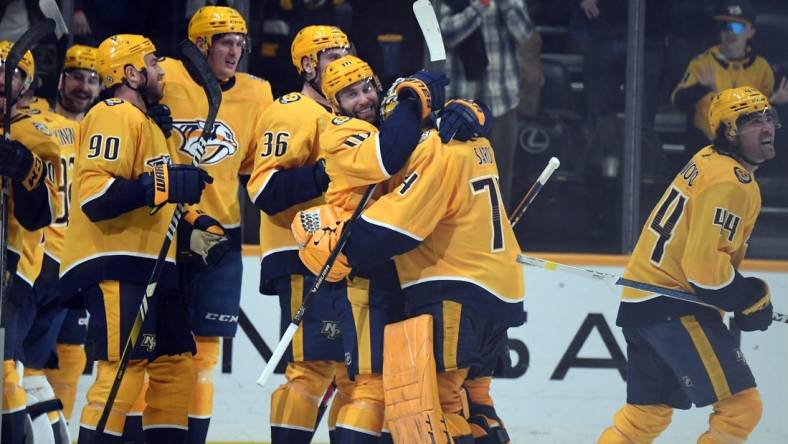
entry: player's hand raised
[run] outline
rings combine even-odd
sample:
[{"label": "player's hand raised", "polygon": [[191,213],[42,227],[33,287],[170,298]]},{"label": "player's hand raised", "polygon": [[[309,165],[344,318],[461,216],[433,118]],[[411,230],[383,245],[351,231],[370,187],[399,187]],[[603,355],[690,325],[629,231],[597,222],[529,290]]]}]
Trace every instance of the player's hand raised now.
[{"label": "player's hand raised", "polygon": [[435,71],[431,72],[422,70],[415,73],[410,77],[405,78],[396,86],[396,92],[399,98],[408,97],[415,98],[420,105],[421,114],[421,118],[424,119],[433,111],[441,109],[445,101],[445,88],[449,83],[448,77],[442,72]]},{"label": "player's hand raised", "polygon": [[447,102],[440,115],[439,132],[442,143],[447,143],[453,139],[461,141],[466,141],[476,137],[488,137],[492,126],[492,114],[487,106],[469,100],[458,99]]}]

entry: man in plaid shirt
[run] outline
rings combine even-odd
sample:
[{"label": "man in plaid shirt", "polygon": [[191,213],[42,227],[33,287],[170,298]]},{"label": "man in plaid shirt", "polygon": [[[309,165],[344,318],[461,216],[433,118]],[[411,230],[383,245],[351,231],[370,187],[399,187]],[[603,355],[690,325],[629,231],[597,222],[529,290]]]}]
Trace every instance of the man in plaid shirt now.
[{"label": "man in plaid shirt", "polygon": [[512,198],[511,194],[512,172],[517,133],[517,121],[516,112],[519,102],[519,81],[520,75],[517,59],[517,46],[528,40],[533,30],[533,25],[527,12],[525,0],[439,0],[437,13],[445,45],[447,49],[445,71],[451,81],[447,90],[447,98],[473,98],[488,105],[494,117],[492,133],[490,139],[495,151],[500,177],[500,189],[505,203],[509,204]]}]

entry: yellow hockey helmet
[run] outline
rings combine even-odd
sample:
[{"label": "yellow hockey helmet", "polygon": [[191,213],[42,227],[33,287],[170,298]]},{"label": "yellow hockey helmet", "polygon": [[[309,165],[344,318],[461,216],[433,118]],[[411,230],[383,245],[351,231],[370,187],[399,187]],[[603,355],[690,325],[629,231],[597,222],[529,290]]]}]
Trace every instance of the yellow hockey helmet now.
[{"label": "yellow hockey helmet", "polygon": [[126,66],[130,65],[139,70],[143,70],[145,66],[144,57],[148,54],[155,53],[156,49],[152,42],[144,36],[131,34],[119,34],[110,37],[101,42],[97,50],[97,59],[96,68],[105,88],[122,83],[125,76],[124,71]]},{"label": "yellow hockey helmet", "polygon": [[97,49],[93,47],[82,45],[72,45],[66,52],[63,70],[74,69],[82,69],[92,71],[96,71],[97,55]]},{"label": "yellow hockey helmet", "polygon": [[199,38],[204,38],[210,44],[214,35],[227,33],[237,33],[246,35],[248,32],[247,25],[242,15],[236,10],[230,7],[222,6],[205,6],[196,11],[189,22],[188,29],[188,36],[189,40],[196,44]]},{"label": "yellow hockey helmet", "polygon": [[738,133],[737,121],[741,118],[751,114],[773,112],[772,108],[767,97],[761,93],[758,89],[751,87],[739,87],[723,90],[714,96],[710,105],[708,119],[709,117],[709,124],[712,134],[716,134],[718,129],[723,125],[727,135],[735,137]]},{"label": "yellow hockey helmet", "polygon": [[351,55],[346,55],[333,61],[327,65],[322,75],[322,91],[324,96],[339,110],[339,102],[336,97],[341,90],[357,82],[368,79],[372,81],[376,89],[380,92],[381,88],[380,83],[371,68],[366,62],[355,56]]},{"label": "yellow hockey helmet", "polygon": [[319,53],[325,50],[335,48],[341,48],[350,49],[350,43],[347,35],[338,28],[333,26],[321,25],[311,25],[303,28],[296,34],[291,46],[291,54],[292,62],[299,74],[303,74],[303,68],[301,62],[304,56],[308,58],[317,64]]},{"label": "yellow hockey helmet", "polygon": [[[35,65],[33,56],[31,51],[28,50],[23,56],[18,64],[18,68],[25,74],[23,82],[23,89],[26,90],[30,87],[34,79],[35,73]],[[0,41],[0,61],[2,61],[2,65],[4,65],[13,44],[11,41]]]}]

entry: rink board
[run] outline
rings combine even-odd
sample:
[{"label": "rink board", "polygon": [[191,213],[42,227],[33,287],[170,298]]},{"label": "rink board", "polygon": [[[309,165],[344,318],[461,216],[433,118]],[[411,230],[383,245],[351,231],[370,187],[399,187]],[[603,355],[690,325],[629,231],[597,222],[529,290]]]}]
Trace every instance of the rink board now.
[{"label": "rink board", "polygon": [[[593,443],[625,400],[625,383],[619,370],[625,363],[620,354],[626,354],[625,342],[615,322],[619,290],[597,281],[530,268],[525,269],[527,322],[524,326],[510,331],[513,361],[510,378],[496,379],[493,384],[493,396],[514,443],[563,444]],[[214,413],[208,441],[235,443],[265,442],[269,439],[268,422],[270,393],[283,381],[282,375],[275,375],[264,389],[254,383],[265,362],[244,331],[240,331],[232,345],[229,374],[217,367]],[[766,333],[742,333],[742,349],[755,374],[765,405],[764,417],[749,442],[764,444],[788,442],[788,425],[784,413],[788,398],[788,324],[774,324]],[[278,339],[278,306],[276,298],[258,294],[259,260],[254,254],[244,256],[244,275],[242,308],[267,346],[273,350]],[[788,313],[788,262],[749,261],[745,266],[744,275],[756,275],[767,280],[772,290],[776,312]],[[657,443],[693,442],[706,427],[709,408],[675,412],[671,426]],[[621,273],[624,259],[617,256],[552,255],[543,257],[613,273]],[[77,418],[92,376],[82,376],[75,414]],[[323,423],[317,433],[315,442],[329,442],[326,427]]]}]

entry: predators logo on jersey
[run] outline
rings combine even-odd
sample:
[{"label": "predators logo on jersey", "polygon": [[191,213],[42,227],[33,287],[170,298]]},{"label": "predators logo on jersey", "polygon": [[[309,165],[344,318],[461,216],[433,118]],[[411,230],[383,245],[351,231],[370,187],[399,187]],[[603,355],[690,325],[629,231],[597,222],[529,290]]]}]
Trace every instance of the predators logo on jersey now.
[{"label": "predators logo on jersey", "polygon": [[[205,153],[200,164],[216,164],[237,153],[239,148],[237,138],[232,129],[226,123],[216,120],[214,127],[214,134],[207,144]],[[191,157],[195,155],[205,122],[204,120],[196,120],[180,121],[177,120],[172,123],[176,131],[176,137],[180,137],[180,141],[177,149]]]}]

